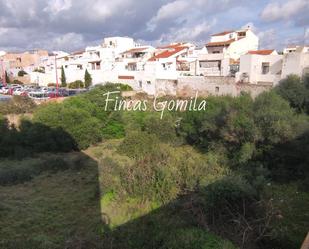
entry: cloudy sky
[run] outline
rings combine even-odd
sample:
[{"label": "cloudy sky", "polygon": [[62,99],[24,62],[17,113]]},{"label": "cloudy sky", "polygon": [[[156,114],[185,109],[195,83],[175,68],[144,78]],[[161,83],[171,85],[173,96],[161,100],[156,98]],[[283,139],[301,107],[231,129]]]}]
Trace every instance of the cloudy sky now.
[{"label": "cloudy sky", "polygon": [[309,0],[0,0],[0,50],[12,51],[39,48],[44,48],[50,50],[64,50],[71,51],[83,48],[88,45],[95,45],[100,43],[103,37],[110,36],[130,36],[142,43],[148,43],[154,45],[166,43],[173,41],[190,41],[199,44],[203,44],[208,41],[211,34],[225,30],[229,30],[251,25],[261,40],[261,48],[275,48],[280,49],[287,44],[309,42]]}]

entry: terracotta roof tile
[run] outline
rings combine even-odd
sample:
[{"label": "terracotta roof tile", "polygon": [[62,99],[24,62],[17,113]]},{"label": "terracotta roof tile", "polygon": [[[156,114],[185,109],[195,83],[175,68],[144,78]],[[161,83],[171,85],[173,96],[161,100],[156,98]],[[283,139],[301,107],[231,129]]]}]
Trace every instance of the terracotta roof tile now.
[{"label": "terracotta roof tile", "polygon": [[138,48],[134,48],[126,51],[121,54],[134,53],[143,52],[149,48],[145,47],[140,47]]},{"label": "terracotta roof tile", "polygon": [[171,44],[159,47],[157,48],[160,49],[170,49],[180,47],[184,45],[184,43],[174,43],[176,44]]},{"label": "terracotta roof tile", "polygon": [[135,77],[133,76],[120,76],[119,74],[118,79],[131,80],[135,79]]},{"label": "terracotta roof tile", "polygon": [[156,55],[149,59],[149,61],[156,61],[158,59],[164,58],[168,58],[176,54],[185,49],[187,49],[187,47],[177,46],[179,47],[176,47],[172,49],[164,51]]},{"label": "terracotta roof tile", "polygon": [[269,55],[273,53],[275,51],[273,50],[259,50],[255,51],[249,51],[248,54],[257,55]]},{"label": "terracotta roof tile", "polygon": [[219,33],[211,35],[214,36],[221,36],[229,34],[234,32],[236,31],[226,31]]}]

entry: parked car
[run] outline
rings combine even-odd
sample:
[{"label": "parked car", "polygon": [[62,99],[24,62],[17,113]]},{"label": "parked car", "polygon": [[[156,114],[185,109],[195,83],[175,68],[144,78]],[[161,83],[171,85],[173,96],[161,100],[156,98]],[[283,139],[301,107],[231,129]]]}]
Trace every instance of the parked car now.
[{"label": "parked car", "polygon": [[8,87],[2,87],[0,91],[0,93],[4,94],[8,94],[8,92],[10,88]]},{"label": "parked car", "polygon": [[36,100],[44,100],[48,99],[48,93],[45,93],[41,91],[36,91],[32,92],[29,92],[28,94],[29,98]]},{"label": "parked car", "polygon": [[13,91],[13,95],[21,96],[25,91],[23,88],[14,88]]}]

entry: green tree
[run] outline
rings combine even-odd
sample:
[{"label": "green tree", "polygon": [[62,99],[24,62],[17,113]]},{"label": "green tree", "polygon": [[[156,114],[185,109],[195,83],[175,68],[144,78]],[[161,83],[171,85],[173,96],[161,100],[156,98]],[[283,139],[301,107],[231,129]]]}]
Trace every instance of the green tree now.
[{"label": "green tree", "polygon": [[87,88],[91,86],[92,84],[92,78],[87,69],[86,69],[84,77],[85,87]]},{"label": "green tree", "polygon": [[301,124],[305,121],[297,117],[297,116],[292,108],[290,108],[289,103],[277,94],[275,92],[271,91],[262,94],[256,98],[253,109],[255,122],[261,133],[261,142],[268,144],[273,144],[282,143],[290,140],[301,134],[303,132],[303,128],[305,124]]},{"label": "green tree", "polygon": [[7,71],[5,71],[5,79],[6,83],[10,83],[10,79],[8,75]]},{"label": "green tree", "polygon": [[289,75],[286,79],[282,80],[277,88],[276,87],[276,92],[282,97],[289,102],[291,107],[295,109],[299,112],[303,111],[305,109],[306,101],[307,97],[308,99],[308,89],[306,89],[305,84],[306,79],[302,80],[299,76],[295,75]]},{"label": "green tree", "polygon": [[61,68],[61,87],[66,87],[67,85],[66,81],[66,77],[63,65]]}]

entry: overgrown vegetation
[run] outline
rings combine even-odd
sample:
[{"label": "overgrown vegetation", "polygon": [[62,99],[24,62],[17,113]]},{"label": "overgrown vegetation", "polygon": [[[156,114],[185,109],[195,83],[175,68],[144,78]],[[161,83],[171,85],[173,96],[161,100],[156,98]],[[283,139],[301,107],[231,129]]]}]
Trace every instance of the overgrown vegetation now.
[{"label": "overgrown vegetation", "polygon": [[[300,247],[309,226],[309,185],[309,155],[308,78],[300,79],[291,75],[275,89],[253,99],[246,93],[237,98],[227,97],[209,97],[206,112],[168,112],[161,121],[160,114],[152,111],[142,112],[115,112],[112,105],[106,107],[104,92],[132,90],[127,86],[110,84],[95,88],[88,93],[67,99],[62,103],[45,104],[33,109],[33,119],[21,122],[20,127],[11,127],[3,116],[0,131],[0,157],[14,157],[14,161],[4,160],[0,165],[0,187],[5,191],[15,191],[22,182],[30,192],[31,184],[44,187],[43,193],[50,188],[46,182],[49,176],[54,184],[60,184],[55,177],[69,181],[63,185],[66,193],[67,188],[82,192],[82,196],[75,192],[71,203],[62,200],[62,190],[55,202],[70,209],[79,196],[81,204],[90,197],[90,205],[101,204],[102,221],[101,225],[91,218],[89,223],[82,218],[83,214],[82,208],[73,212],[61,211],[54,213],[57,217],[55,221],[46,220],[46,216],[26,220],[22,229],[15,231],[16,225],[8,226],[9,221],[15,223],[16,210],[10,211],[13,200],[5,199],[0,208],[12,216],[8,219],[0,218],[0,223],[7,237],[3,244],[8,248],[22,248],[20,243],[24,242],[36,248],[115,248],[119,249],[154,248],[227,249],[236,247],[250,249],[291,249]],[[95,167],[99,174],[96,181],[86,176],[87,167],[78,167],[94,163],[87,160],[66,160],[69,151],[84,150],[98,162]],[[68,233],[64,230],[75,226],[68,221],[69,217],[80,225]],[[42,156],[37,154],[45,152],[66,154]],[[67,172],[71,174],[77,186],[71,185]],[[29,215],[37,200],[31,199]],[[65,213],[65,223],[57,219]],[[20,165],[15,158],[25,158]],[[44,228],[39,237],[33,235]],[[94,223],[97,230],[89,229]],[[48,205],[53,206],[51,200],[47,200]],[[76,176],[77,170],[83,177]],[[32,225],[34,221],[39,222],[36,226]],[[86,206],[91,210],[95,206]],[[17,244],[11,242],[17,238]],[[97,193],[100,185],[101,194]],[[44,211],[50,210],[45,205]],[[31,239],[25,239],[21,234]],[[117,97],[122,98],[120,92]]]},{"label": "overgrown vegetation", "polygon": [[13,96],[9,101],[4,104],[4,103],[1,104],[0,113],[0,114],[4,115],[11,114],[22,114],[29,113],[33,112],[36,106],[36,104],[30,99],[26,97],[18,96]]}]

